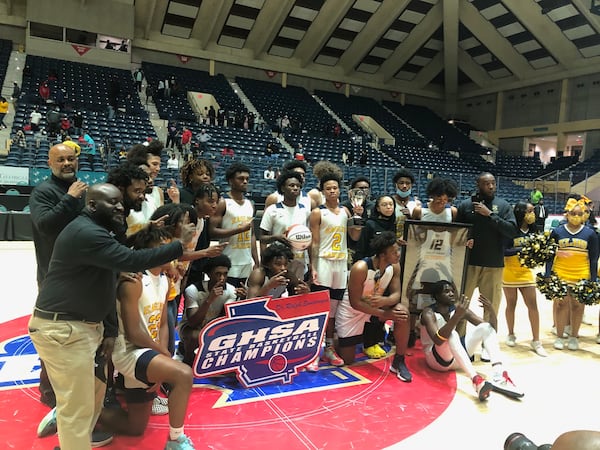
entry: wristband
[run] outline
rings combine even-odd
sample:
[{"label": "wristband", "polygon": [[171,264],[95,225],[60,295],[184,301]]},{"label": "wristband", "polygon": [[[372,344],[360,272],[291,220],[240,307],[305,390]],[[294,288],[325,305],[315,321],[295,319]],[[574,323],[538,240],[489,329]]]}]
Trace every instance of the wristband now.
[{"label": "wristband", "polygon": [[436,335],[439,339],[443,341],[447,341],[449,339],[445,337],[444,337],[439,334],[439,329],[436,333]]}]

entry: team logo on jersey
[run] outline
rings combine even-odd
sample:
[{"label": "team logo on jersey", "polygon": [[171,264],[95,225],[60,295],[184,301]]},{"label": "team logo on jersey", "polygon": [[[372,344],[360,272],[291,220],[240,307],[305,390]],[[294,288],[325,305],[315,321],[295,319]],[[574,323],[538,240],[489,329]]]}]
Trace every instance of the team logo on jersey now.
[{"label": "team logo on jersey", "polygon": [[318,355],[323,338],[329,310],[329,291],[322,291],[279,299],[259,298],[225,305],[226,315],[211,322],[202,330],[199,339],[199,349],[193,366],[196,377],[208,377],[228,372],[235,371],[241,384],[248,388],[275,382],[290,383],[302,367],[306,365]]}]

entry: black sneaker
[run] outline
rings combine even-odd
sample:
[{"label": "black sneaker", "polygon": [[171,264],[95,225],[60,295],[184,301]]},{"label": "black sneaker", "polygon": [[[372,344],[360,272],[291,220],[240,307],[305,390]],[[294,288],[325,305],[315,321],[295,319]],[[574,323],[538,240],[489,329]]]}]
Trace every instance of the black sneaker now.
[{"label": "black sneaker", "polygon": [[405,364],[404,355],[396,355],[390,368],[391,373],[395,373],[398,379],[404,382],[412,382],[412,376]]},{"label": "black sneaker", "polygon": [[112,442],[114,437],[113,433],[104,431],[95,430],[92,432],[91,445],[92,448],[96,448],[105,446]]}]

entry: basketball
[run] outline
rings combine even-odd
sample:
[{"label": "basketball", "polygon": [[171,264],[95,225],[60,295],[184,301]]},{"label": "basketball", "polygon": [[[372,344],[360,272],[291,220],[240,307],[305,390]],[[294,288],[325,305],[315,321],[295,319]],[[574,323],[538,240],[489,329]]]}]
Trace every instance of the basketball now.
[{"label": "basketball", "polygon": [[288,230],[286,236],[295,250],[303,250],[307,249],[310,245],[312,241],[312,234],[309,228],[304,225],[297,224],[291,226]]}]

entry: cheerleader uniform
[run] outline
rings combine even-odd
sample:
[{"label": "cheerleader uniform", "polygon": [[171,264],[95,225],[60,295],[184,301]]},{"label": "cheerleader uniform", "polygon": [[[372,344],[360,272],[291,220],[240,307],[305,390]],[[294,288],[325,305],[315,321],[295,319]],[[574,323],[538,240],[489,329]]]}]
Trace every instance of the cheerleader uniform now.
[{"label": "cheerleader uniform", "polygon": [[502,282],[503,282],[503,287],[512,288],[530,287],[535,285],[534,275],[530,269],[521,265],[519,259],[518,253],[529,233],[528,231],[519,230],[518,235],[513,238],[512,241],[507,242],[507,247],[504,252],[504,266]]}]

